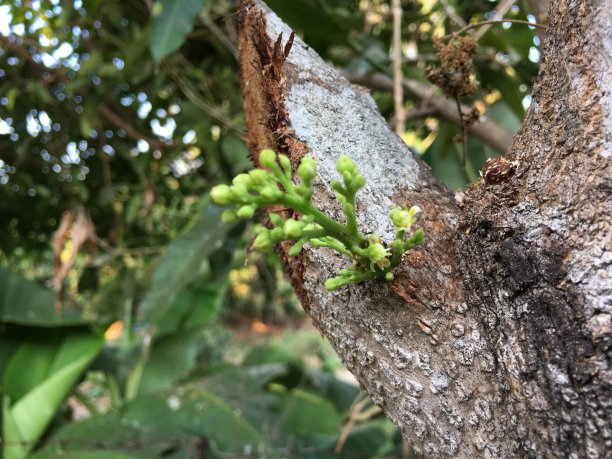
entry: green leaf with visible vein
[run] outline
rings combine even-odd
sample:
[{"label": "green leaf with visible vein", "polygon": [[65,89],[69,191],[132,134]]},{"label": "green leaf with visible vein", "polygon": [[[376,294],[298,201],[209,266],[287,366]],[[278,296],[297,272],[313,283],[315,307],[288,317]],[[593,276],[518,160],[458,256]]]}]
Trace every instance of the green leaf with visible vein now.
[{"label": "green leaf with visible vein", "polygon": [[7,269],[0,267],[0,322],[6,322],[24,325],[46,326],[50,327],[82,324],[86,322],[72,304],[65,304],[60,313],[55,314],[55,295],[53,291],[24,278],[20,275],[12,272]]},{"label": "green leaf with visible vein", "polygon": [[206,4],[206,0],[158,0],[155,4],[151,29],[150,34],[150,48],[154,60],[159,63],[161,59],[179,49],[193,28],[194,21],[198,14]]},{"label": "green leaf with visible vein", "polygon": [[144,320],[154,323],[163,316],[178,293],[199,275],[202,262],[215,251],[223,245],[229,231],[234,225],[221,222],[221,208],[211,205],[204,210],[195,226],[172,242],[163,255],[153,277],[151,285],[139,309],[140,317]]},{"label": "green leaf with visible vein", "polygon": [[[48,341],[46,347],[42,338],[35,346],[28,340],[16,351],[10,360],[4,373],[2,388],[4,394],[3,405],[3,437],[6,442],[3,451],[5,459],[18,459],[25,458],[30,449],[34,446],[44,432],[72,387],[100,350],[103,344],[103,340],[87,331],[79,331],[67,334],[59,341],[52,339]],[[36,359],[37,355],[44,348],[47,361]]]}]

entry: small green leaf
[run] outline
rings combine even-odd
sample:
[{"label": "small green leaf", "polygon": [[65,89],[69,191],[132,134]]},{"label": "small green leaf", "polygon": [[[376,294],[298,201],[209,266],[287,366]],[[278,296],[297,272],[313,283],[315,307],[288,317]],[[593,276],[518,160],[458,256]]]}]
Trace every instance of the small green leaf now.
[{"label": "small green leaf", "polygon": [[150,48],[154,60],[159,63],[162,58],[179,49],[192,29],[195,19],[206,3],[206,0],[158,0],[155,5],[150,38]]},{"label": "small green leaf", "polygon": [[171,388],[180,378],[185,376],[193,369],[197,362],[197,358],[201,343],[201,331],[196,329],[159,338],[153,342],[148,360],[145,365],[138,393],[144,394]]},{"label": "small green leaf", "polygon": [[286,420],[285,428],[289,431],[296,434],[327,433],[338,433],[342,422],[342,417],[336,410],[332,403],[321,397],[299,389],[294,389],[285,396],[282,406],[283,416]]},{"label": "small green leaf", "polygon": [[188,232],[174,240],[166,250],[161,259],[153,275],[151,285],[139,309],[140,318],[150,322],[155,322],[163,316],[178,293],[194,280],[199,274],[202,263],[214,252],[221,247],[232,225],[221,221],[222,210],[213,204],[205,208],[197,222]]}]

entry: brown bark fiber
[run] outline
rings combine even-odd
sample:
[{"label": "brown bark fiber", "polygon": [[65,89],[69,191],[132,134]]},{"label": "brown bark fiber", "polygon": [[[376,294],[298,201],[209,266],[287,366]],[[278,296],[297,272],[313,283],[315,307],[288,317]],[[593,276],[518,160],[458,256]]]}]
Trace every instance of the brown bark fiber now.
[{"label": "brown bark fiber", "polygon": [[388,127],[366,90],[351,84],[324,62],[259,0],[243,1],[240,12],[241,75],[250,150],[254,154],[266,147],[289,155],[294,165],[306,154],[316,159],[319,169],[313,202],[332,216],[341,218],[340,208],[328,183],[337,178],[334,163],[341,154],[351,155],[368,181],[358,198],[358,215],[361,232],[377,232],[389,243],[393,233],[387,214],[392,207],[403,204],[418,205],[424,210],[419,224],[426,230],[426,243],[406,255],[394,282],[376,281],[327,292],[322,284],[348,261],[326,249],[305,248],[298,258],[283,257],[286,272],[312,321],[329,339],[348,368],[414,446],[427,457],[606,457],[612,449],[610,347],[612,340],[612,204],[611,75],[611,9],[606,1],[553,1],[540,73],[527,117],[506,158],[487,165],[485,179],[469,188],[460,208],[453,195]]}]

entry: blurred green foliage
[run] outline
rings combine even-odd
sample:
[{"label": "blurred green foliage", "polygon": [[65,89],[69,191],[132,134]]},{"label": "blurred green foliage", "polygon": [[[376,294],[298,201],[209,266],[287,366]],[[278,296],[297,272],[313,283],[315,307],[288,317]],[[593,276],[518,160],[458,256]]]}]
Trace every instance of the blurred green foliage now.
[{"label": "blurred green foliage", "polygon": [[[348,416],[355,413],[358,387],[341,379],[341,365],[327,344],[313,331],[281,333],[270,323],[294,326],[304,317],[274,257],[250,256],[248,228],[220,223],[219,210],[204,199],[211,187],[249,168],[238,77],[235,0],[14,0],[0,2],[0,375],[2,455],[6,459],[32,457],[116,458],[262,456],[332,458]],[[326,59],[353,76],[391,72],[391,22],[389,2],[380,0],[271,0],[267,3]],[[493,25],[479,39],[473,71],[479,90],[462,103],[479,107],[486,117],[515,133],[522,119],[539,58],[538,39],[527,26]],[[431,38],[450,33],[466,23],[491,18],[500,3],[495,1],[403,0],[403,76],[426,84],[425,69],[438,61]],[[417,115],[428,102],[408,95],[404,105],[410,115],[404,136],[452,190],[467,185],[467,176],[461,165],[461,147],[452,139],[462,130],[431,113]],[[402,440],[394,427],[377,412],[348,429],[340,457],[402,457]],[[489,157],[501,153],[476,138],[468,138],[468,168],[472,176]],[[393,117],[393,98],[388,91],[372,88],[372,94],[386,119]],[[524,4],[517,2],[504,15],[516,19],[530,18]],[[264,339],[273,329],[278,339]]]}]

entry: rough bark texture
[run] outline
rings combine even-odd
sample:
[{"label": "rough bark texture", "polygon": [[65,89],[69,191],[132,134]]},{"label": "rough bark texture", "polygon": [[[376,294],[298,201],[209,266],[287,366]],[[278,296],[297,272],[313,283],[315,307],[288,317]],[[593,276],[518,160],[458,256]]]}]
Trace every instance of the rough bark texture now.
[{"label": "rough bark texture", "polygon": [[334,165],[340,154],[349,153],[366,177],[367,185],[357,198],[360,230],[379,233],[388,242],[393,237],[388,210],[403,203],[421,206],[427,243],[406,255],[394,282],[377,281],[327,292],[322,284],[348,261],[325,249],[305,248],[298,258],[285,259],[285,268],[312,321],[330,340],[349,369],[418,450],[428,457],[606,457],[612,446],[610,419],[610,361],[612,300],[611,103],[611,7],[604,1],[581,2],[565,0],[554,3],[539,77],[527,118],[506,159],[488,164],[482,182],[470,188],[461,209],[455,203],[453,195],[434,178],[429,169],[388,128],[367,91],[349,83],[298,38],[293,42],[291,30],[260,1],[243,1],[240,16],[241,73],[251,152],[270,147],[289,155],[295,165],[305,153],[315,158],[319,167],[314,200],[318,206],[339,219],[342,213],[328,184],[337,176]]}]

